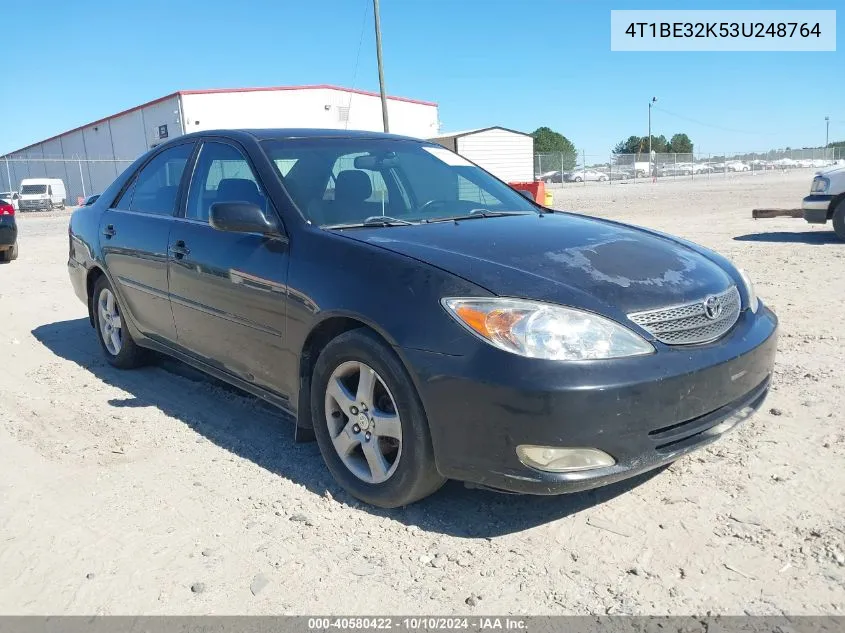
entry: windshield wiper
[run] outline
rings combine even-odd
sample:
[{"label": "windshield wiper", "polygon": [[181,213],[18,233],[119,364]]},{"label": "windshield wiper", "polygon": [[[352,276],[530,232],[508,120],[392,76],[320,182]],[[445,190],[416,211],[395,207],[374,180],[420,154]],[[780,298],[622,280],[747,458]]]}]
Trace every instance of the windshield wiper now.
[{"label": "windshield wiper", "polygon": [[339,224],[325,226],[322,228],[331,229],[355,228],[368,227],[382,227],[399,226],[412,225],[416,224],[413,222],[388,216],[371,216],[366,218],[361,222],[357,223]]},{"label": "windshield wiper", "polygon": [[410,221],[394,218],[390,216],[371,216],[362,221],[362,226],[385,226],[408,225],[412,225],[416,223]]},{"label": "windshield wiper", "polygon": [[424,220],[424,222],[429,223],[445,222],[463,220],[468,220],[492,217],[514,216],[523,215],[534,215],[534,212],[510,211],[494,211],[484,208],[472,209],[469,213],[465,214]]}]

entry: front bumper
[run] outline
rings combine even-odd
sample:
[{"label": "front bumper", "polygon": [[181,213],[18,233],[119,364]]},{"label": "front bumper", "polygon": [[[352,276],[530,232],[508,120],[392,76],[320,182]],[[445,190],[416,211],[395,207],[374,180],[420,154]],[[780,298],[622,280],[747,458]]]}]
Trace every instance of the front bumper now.
[{"label": "front bumper", "polygon": [[19,210],[23,211],[40,210],[49,209],[51,201],[48,199],[43,200],[21,200],[19,203]]},{"label": "front bumper", "polygon": [[814,194],[806,197],[802,200],[802,207],[804,218],[808,223],[825,224],[829,217],[830,204],[834,197],[833,195],[825,194]]},{"label": "front bumper", "polygon": [[[407,349],[400,350],[413,372],[429,420],[438,470],[443,476],[507,491],[538,494],[558,494],[598,487],[656,468],[717,439],[762,405],[769,388],[775,358],[777,319],[762,303],[756,315],[745,311],[732,331],[716,343],[691,347],[669,347],[657,344],[658,353],[647,357],[574,363],[564,363],[524,358],[503,352],[482,342],[472,355],[458,357]],[[521,444],[561,447],[594,447],[612,455],[617,463],[612,467],[573,473],[547,473],[522,465],[515,448]]]}]

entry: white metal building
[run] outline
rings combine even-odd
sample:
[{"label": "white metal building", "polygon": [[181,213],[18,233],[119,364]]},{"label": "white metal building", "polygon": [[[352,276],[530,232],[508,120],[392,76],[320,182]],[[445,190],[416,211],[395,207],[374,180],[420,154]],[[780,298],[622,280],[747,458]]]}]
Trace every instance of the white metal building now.
[{"label": "white metal building", "polygon": [[506,182],[530,182],[534,180],[534,147],[533,138],[528,134],[498,126],[494,126],[441,135],[429,139],[463,156]]},{"label": "white metal building", "polygon": [[[377,93],[326,85],[180,91],[96,121],[23,148],[0,158],[0,189],[16,190],[22,179],[40,177],[60,178],[66,183],[69,204],[75,204],[77,197],[101,192],[136,158],[157,144],[189,132],[225,128],[261,128],[302,127],[383,131],[380,97]],[[400,97],[387,97],[390,132],[426,139],[439,132],[438,107],[436,103]]]}]

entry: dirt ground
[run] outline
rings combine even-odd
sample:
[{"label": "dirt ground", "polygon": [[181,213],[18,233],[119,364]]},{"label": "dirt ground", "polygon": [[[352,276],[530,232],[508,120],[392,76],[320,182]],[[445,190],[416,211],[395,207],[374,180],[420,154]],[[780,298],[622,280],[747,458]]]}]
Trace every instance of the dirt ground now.
[{"label": "dirt ground", "polygon": [[172,362],[125,373],[107,366],[67,277],[67,214],[20,216],[20,260],[0,268],[0,614],[409,614],[413,613],[536,614],[845,614],[845,359],[841,329],[845,288],[845,243],[836,242],[829,227],[812,227],[797,219],[751,220],[753,206],[796,207],[809,188],[811,174],[806,170],[708,181],[569,186],[555,190],[555,205],[674,232],[722,252],[750,272],[763,299],[781,318],[781,339],[773,392],[760,414],[719,442],[651,476],[589,493],[551,498],[504,496],[451,483],[427,501],[396,511],[378,511],[355,502],[333,483],[314,444],[293,444],[291,426],[258,400],[201,378]]}]

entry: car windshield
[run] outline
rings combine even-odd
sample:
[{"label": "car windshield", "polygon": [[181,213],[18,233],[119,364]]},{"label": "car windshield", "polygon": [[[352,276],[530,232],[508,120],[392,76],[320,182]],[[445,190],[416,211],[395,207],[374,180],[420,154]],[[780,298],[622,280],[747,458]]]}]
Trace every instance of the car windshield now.
[{"label": "car windshield", "polygon": [[45,194],[47,191],[47,185],[43,184],[39,184],[35,185],[25,185],[21,187],[21,193],[26,195],[27,194]]},{"label": "car windshield", "polygon": [[264,148],[282,177],[285,187],[304,216],[319,226],[361,225],[387,226],[432,221],[471,215],[490,217],[500,213],[537,213],[538,209],[521,194],[458,155],[440,146],[411,140],[351,138],[313,138],[264,141]]}]

